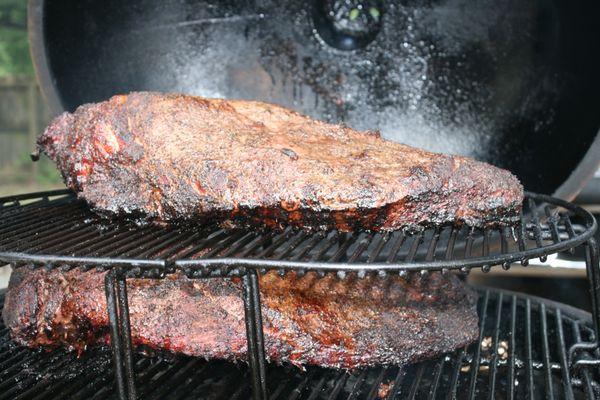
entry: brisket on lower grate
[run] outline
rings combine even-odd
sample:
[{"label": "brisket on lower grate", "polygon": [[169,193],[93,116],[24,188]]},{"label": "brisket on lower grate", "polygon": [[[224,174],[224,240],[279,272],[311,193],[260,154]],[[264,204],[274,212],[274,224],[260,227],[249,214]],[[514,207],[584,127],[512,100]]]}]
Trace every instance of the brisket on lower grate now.
[{"label": "brisket on lower grate", "polygon": [[[260,276],[266,352],[269,360],[347,369],[375,365],[401,365],[437,355],[468,344],[478,337],[478,324],[475,294],[454,276],[443,276],[437,273],[425,278],[402,278],[397,276],[338,279],[330,275],[320,278],[311,272],[300,278],[291,273],[282,278],[274,272]],[[128,279],[128,288],[133,342],[138,345],[201,357],[241,360],[246,359],[246,340],[240,278],[191,280],[177,273],[162,280]],[[108,321],[104,290],[104,272],[73,270],[67,272],[21,267],[13,271],[2,317],[13,336],[19,343],[34,347],[45,346],[52,347],[65,346],[81,352],[88,345],[107,342],[108,338]]]}]

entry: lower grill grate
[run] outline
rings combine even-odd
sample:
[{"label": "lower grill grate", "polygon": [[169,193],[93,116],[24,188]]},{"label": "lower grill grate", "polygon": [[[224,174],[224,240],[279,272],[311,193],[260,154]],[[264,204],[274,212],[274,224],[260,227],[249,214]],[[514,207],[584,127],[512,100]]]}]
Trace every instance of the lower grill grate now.
[{"label": "lower grill grate", "polygon": [[[596,368],[582,368],[572,376],[567,361],[567,349],[575,343],[594,340],[590,314],[565,306],[515,293],[480,289],[479,314],[482,329],[479,342],[458,351],[402,369],[395,367],[366,369],[350,373],[313,367],[303,371],[291,365],[282,366],[268,365],[268,390],[271,399],[453,399],[510,399],[517,398],[580,399],[600,397],[600,371]],[[0,322],[0,399],[99,399],[116,398],[110,350],[106,348],[89,349],[79,358],[62,350],[48,352],[32,351],[11,343],[6,327]],[[223,361],[211,361],[183,356],[161,355],[145,356],[135,354],[136,381],[140,399],[248,399],[251,395],[249,372],[245,364],[234,364]],[[5,299],[2,294],[0,308]]]}]

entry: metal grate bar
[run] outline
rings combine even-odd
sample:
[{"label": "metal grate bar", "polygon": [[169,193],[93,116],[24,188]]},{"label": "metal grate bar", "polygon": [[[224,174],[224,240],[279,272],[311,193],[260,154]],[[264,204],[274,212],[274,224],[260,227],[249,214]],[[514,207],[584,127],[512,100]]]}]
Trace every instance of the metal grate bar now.
[{"label": "metal grate bar", "polygon": [[115,254],[119,256],[125,255],[130,251],[137,247],[142,246],[149,240],[151,241],[160,235],[160,231],[149,231],[146,236],[144,233],[137,235],[133,234],[128,237],[126,236],[123,240],[118,243],[109,243],[97,249],[96,252],[97,255],[102,255]]},{"label": "metal grate bar", "polygon": [[[51,240],[43,243],[43,252],[50,254],[63,251],[70,246],[80,243],[88,243],[97,233],[97,229],[90,225],[88,226],[77,227],[75,230],[71,229],[68,234],[64,235],[65,236],[57,235],[56,240]],[[41,244],[39,241],[34,244],[37,246]],[[40,247],[31,247],[35,249]]]},{"label": "metal grate bar", "polygon": [[367,376],[367,370],[363,369],[360,373],[355,382],[352,388],[351,392],[347,398],[347,400],[353,400],[357,398],[360,392],[361,387],[365,380]]},{"label": "metal grate bar", "polygon": [[26,210],[21,213],[16,213],[6,220],[2,219],[2,227],[0,230],[0,238],[8,234],[12,237],[37,228],[49,229],[54,227],[57,221],[63,221],[63,218],[74,218],[78,216],[82,218],[86,212],[79,207],[69,207],[68,205],[57,207],[49,204],[46,208],[41,208],[30,213]]},{"label": "metal grate bar", "polygon": [[102,239],[93,244],[82,245],[74,246],[67,251],[73,254],[92,254],[96,255],[107,254],[113,250],[117,250],[121,247],[130,245],[132,241],[135,241],[141,238],[145,238],[145,233],[151,229],[149,227],[132,234],[127,231],[116,232],[108,234]]},{"label": "metal grate bar", "polygon": [[376,378],[371,385],[371,389],[366,398],[366,400],[372,400],[376,399],[377,396],[378,398],[378,390],[381,383],[389,368],[385,367],[381,368],[379,373]]},{"label": "metal grate bar", "polygon": [[436,228],[434,232],[427,251],[426,257],[426,261],[432,261],[434,258],[437,246],[441,232],[439,228]]},{"label": "metal grate bar", "polygon": [[349,257],[348,262],[351,263],[357,262],[357,261],[361,255],[365,252],[370,245],[373,239],[373,233],[370,233],[365,237],[359,241],[358,245],[351,256]]},{"label": "metal grate bar", "polygon": [[392,235],[388,232],[384,233],[386,234],[380,235],[379,236],[380,238],[377,244],[374,248],[372,252],[368,255],[366,262],[369,263],[375,262],[388,242]]},{"label": "metal grate bar", "polygon": [[[520,252],[525,252],[527,249],[524,238],[526,237],[525,226],[526,225],[522,223],[520,227],[516,229],[515,230],[517,237],[517,241],[518,247]],[[528,265],[528,259],[522,257],[521,261],[521,265],[525,266]]]},{"label": "metal grate bar", "polygon": [[[243,383],[237,387],[236,392],[232,393],[228,400],[235,400],[241,397],[243,392],[247,391],[248,387],[248,373],[246,372],[240,377],[236,374],[231,374],[231,376],[226,378],[228,383],[221,386],[227,388],[236,387],[236,382],[237,384],[240,380],[245,383]],[[193,398],[197,398],[202,392],[199,390],[195,390],[192,394]]]},{"label": "metal grate bar", "polygon": [[485,229],[484,231],[483,242],[483,246],[482,253],[483,251],[483,256],[486,257],[489,255],[490,251],[490,238],[491,230],[489,229]]},{"label": "metal grate bar", "polygon": [[94,398],[106,398],[107,396],[102,397],[105,393],[112,391],[113,372],[110,369],[106,376],[99,375],[87,385],[69,398],[71,400],[90,400]]},{"label": "metal grate bar", "polygon": [[387,259],[387,263],[391,263],[395,261],[397,257],[397,255],[401,248],[407,236],[403,233],[405,232],[400,232],[400,233],[397,237],[390,251],[389,255]]},{"label": "metal grate bar", "polygon": [[454,249],[458,233],[458,229],[454,227],[452,227],[446,248],[445,259],[448,260],[454,259]]},{"label": "metal grate bar", "polygon": [[[46,370],[46,374],[42,374],[43,378],[38,380],[35,377],[31,379],[31,385],[27,384],[28,390],[25,391],[14,397],[14,400],[28,399],[44,397],[54,393],[62,388],[62,387],[67,386],[67,382],[61,381],[52,376],[51,371],[59,371],[67,363],[71,361],[66,353],[62,355],[63,360],[60,367]],[[84,354],[80,362],[84,361],[89,361],[90,357],[88,354]],[[71,385],[66,389],[72,389]],[[23,380],[21,384],[26,384]]]},{"label": "metal grate bar", "polygon": [[292,375],[289,373],[292,367],[288,366],[286,369],[285,374],[283,379],[279,381],[278,386],[271,393],[270,399],[273,400],[277,399],[281,394],[286,387],[290,386],[289,384],[292,379]]},{"label": "metal grate bar", "polygon": [[474,234],[475,232],[474,228],[470,228],[466,239],[465,246],[465,258],[471,258],[472,254],[472,250],[474,239]]},{"label": "metal grate bar", "polygon": [[322,243],[321,241],[322,245],[315,254],[311,257],[311,261],[321,261],[327,252],[328,251],[337,243],[340,237],[340,236],[339,232],[334,232],[332,235],[323,242]]},{"label": "metal grate bar", "polygon": [[[589,399],[595,399],[595,393],[594,389],[592,385],[592,380],[590,376],[590,372],[586,369],[581,370],[584,380],[587,397]],[[582,338],[579,325],[579,321],[572,321],[571,326],[574,338],[577,343],[582,343]]]},{"label": "metal grate bar", "polygon": [[[235,400],[239,399],[242,395],[243,392],[247,390],[247,384],[243,384],[238,386],[238,388],[231,396],[229,400]],[[248,382],[248,377],[246,372],[242,378],[243,383],[244,382]],[[184,400],[182,399],[176,399],[179,400]],[[234,384],[234,382],[231,383]]]},{"label": "metal grate bar", "polygon": [[386,400],[390,400],[396,398],[397,396],[400,392],[400,388],[404,379],[406,375],[406,371],[402,368],[399,368],[399,369],[393,382],[392,388],[389,394],[388,395]]},{"label": "metal grate bar", "polygon": [[[7,332],[1,339],[3,342],[2,351],[0,354],[0,377],[5,373],[5,369],[9,366],[13,364],[13,360],[24,357],[27,353],[27,351],[20,347],[11,346],[10,336]],[[1,324],[1,318],[0,321]]]},{"label": "metal grate bar", "polygon": [[444,369],[445,361],[443,358],[437,362],[433,374],[433,381],[429,389],[429,394],[427,397],[428,400],[434,400],[437,396],[438,388],[440,385],[440,379],[442,376],[442,372]]},{"label": "metal grate bar", "polygon": [[421,381],[423,377],[425,364],[421,363],[417,368],[416,376],[412,382],[407,399],[412,400],[414,400],[420,387]]},{"label": "metal grate bar", "polygon": [[446,398],[449,400],[453,400],[457,399],[458,383],[462,365],[465,357],[466,349],[460,349],[456,357],[449,387],[450,387]]},{"label": "metal grate bar", "polygon": [[[144,388],[144,393],[149,391],[148,387],[152,384],[170,369],[180,369],[186,359],[178,359],[171,363],[160,358],[156,363],[148,362],[145,363],[143,358],[136,363],[136,370],[139,371],[136,379],[140,386]],[[100,391],[94,398],[104,398],[107,396]],[[107,387],[103,387],[105,393],[111,388]],[[101,397],[97,395],[101,393]]]},{"label": "metal grate bar", "polygon": [[531,309],[531,303],[529,299],[526,299],[525,310],[526,336],[526,372],[527,386],[529,398],[534,399],[534,391],[535,389],[533,377],[533,364],[532,345],[533,347],[532,338]]},{"label": "metal grate bar", "polygon": [[278,235],[277,236],[270,245],[257,255],[257,258],[265,258],[269,257],[280,247],[285,243],[288,242],[293,233],[293,232],[289,227],[286,231]]},{"label": "metal grate bar", "polygon": [[73,241],[64,244],[66,245],[60,249],[63,254],[76,254],[77,250],[85,249],[91,252],[96,249],[100,248],[104,245],[108,246],[109,245],[119,241],[130,240],[129,232],[125,231],[119,233],[113,232],[107,232],[102,236],[98,238],[85,239],[80,241]]},{"label": "metal grate bar", "polygon": [[317,232],[311,236],[299,253],[292,257],[292,260],[301,260],[305,258],[320,242],[325,236],[326,238],[326,233],[322,232]]},{"label": "metal grate bar", "polygon": [[18,370],[19,365],[26,363],[30,364],[31,363],[36,360],[36,355],[23,349],[13,356],[9,358],[0,364],[0,374],[4,379],[10,373]]},{"label": "metal grate bar", "polygon": [[[538,212],[537,204],[535,202],[533,198],[528,198],[528,202],[531,215],[531,221],[533,225],[533,234],[535,242],[537,247],[543,247],[542,238],[542,230],[540,226],[540,220]],[[544,256],[540,257],[540,259],[542,262],[546,261],[546,257]]]},{"label": "metal grate bar", "polygon": [[193,243],[198,241],[202,241],[200,232],[194,232],[184,238],[179,237],[176,244],[172,245],[171,247],[171,243],[167,246],[154,253],[150,253],[156,257],[162,257],[167,260],[172,260],[172,258],[183,251],[187,247]]},{"label": "metal grate bar", "polygon": [[[42,208],[46,208],[49,202],[48,198],[44,197],[45,198],[38,198],[38,200],[35,200],[30,203],[24,205],[17,201],[10,204],[2,203],[0,201],[0,217],[5,218],[9,218],[15,214],[19,214],[21,212],[34,212]],[[67,198],[62,199],[62,201],[58,199],[53,200],[53,205],[57,206],[61,203],[65,203],[72,200]]]},{"label": "metal grate bar", "polygon": [[129,256],[142,257],[147,258],[151,253],[158,251],[171,242],[179,238],[178,231],[170,231],[168,230],[164,232],[159,232],[152,240],[143,242],[137,245],[133,248],[121,254],[123,256],[131,257]]},{"label": "metal grate bar", "polygon": [[339,261],[342,257],[346,255],[348,248],[355,242],[356,238],[356,233],[352,233],[349,238],[348,236],[349,235],[344,233],[343,236],[344,240],[343,241],[337,250],[331,257],[328,261],[333,262]]},{"label": "metal grate bar", "polygon": [[327,375],[328,374],[323,374],[319,380],[313,387],[307,399],[308,400],[315,400],[319,396],[322,389],[326,381]]},{"label": "metal grate bar", "polygon": [[547,222],[550,228],[550,232],[552,239],[554,243],[559,243],[560,241],[560,237],[557,226],[556,217],[555,213],[553,213],[551,208],[549,205],[545,205],[544,208],[545,213],[547,217]]},{"label": "metal grate bar", "polygon": [[[173,253],[171,255],[167,255],[168,259],[173,259],[176,254],[178,258],[186,258],[198,253],[210,247],[219,242],[227,239],[227,235],[225,231],[221,230],[209,235],[191,247],[191,248],[181,252]],[[231,234],[236,240],[244,234],[238,231]],[[184,248],[188,246],[187,243]]]},{"label": "metal grate bar", "polygon": [[413,241],[410,248],[408,253],[405,259],[406,262],[412,262],[414,259],[418,249],[420,245],[423,241],[423,232],[419,232],[418,234],[414,236]]},{"label": "metal grate bar", "polygon": [[27,375],[25,370],[24,372],[20,365],[29,365],[41,369],[46,365],[50,365],[60,360],[60,354],[54,354],[49,358],[43,359],[40,354],[30,352],[27,352],[19,359],[14,360],[14,362],[10,364],[4,363],[2,364],[11,365],[6,368],[2,367],[0,374],[2,381],[0,385],[0,390],[2,390],[0,397],[4,394],[4,391],[9,389],[13,381],[19,381],[19,378]]},{"label": "metal grate bar", "polygon": [[[27,245],[27,247],[18,247],[20,251],[23,251],[37,248],[42,244],[45,249],[57,243],[61,243],[60,239],[67,240],[74,237],[77,239],[82,230],[87,230],[91,233],[95,233],[94,228],[90,225],[78,225],[71,220],[67,220],[65,223],[57,224],[54,229],[46,230],[48,231],[41,230],[37,232],[33,240],[28,240],[23,243]],[[61,234],[65,230],[71,233],[67,235]],[[76,230],[72,230],[75,226]]]},{"label": "metal grate bar", "polygon": [[345,385],[348,378],[349,374],[345,373],[345,371],[339,371],[335,379],[334,380],[336,383],[327,399],[328,400],[332,400],[336,399],[344,386]]},{"label": "metal grate bar", "polygon": [[66,399],[66,398],[74,400],[74,396],[86,388],[95,387],[98,383],[107,381],[111,373],[110,365],[107,363],[99,369],[87,369],[88,373],[77,379],[77,382],[59,381],[58,384],[50,389],[47,389],[31,400],[41,400],[48,397],[49,394],[58,399]]},{"label": "metal grate bar", "polygon": [[[233,400],[234,395],[230,396],[226,394],[231,391],[231,389],[235,388],[236,384],[241,379],[235,374],[231,374],[219,378],[222,378],[217,381],[220,382],[218,390],[214,390],[211,394],[213,394],[218,398],[226,398],[230,400]],[[243,389],[245,385],[240,385],[238,389]],[[245,376],[244,382],[248,380]],[[197,394],[202,395],[202,391]],[[265,396],[265,400],[267,399]]]},{"label": "metal grate bar", "polygon": [[552,384],[551,363],[550,358],[548,338],[549,334],[548,330],[546,309],[545,305],[541,302],[539,311],[540,313],[540,319],[542,335],[541,340],[542,338],[543,359],[546,387],[546,398],[550,399],[550,400],[554,399],[554,393]]},{"label": "metal grate bar", "polygon": [[270,240],[271,240],[271,236],[269,235],[263,235],[265,236],[260,236],[255,239],[254,240],[254,241],[249,244],[247,248],[238,253],[226,253],[227,257],[234,254],[239,255],[240,259],[241,258],[245,257],[254,252],[260,247],[262,246]]},{"label": "metal grate bar", "polygon": [[500,341],[500,325],[503,318],[502,308],[503,306],[503,295],[501,292],[498,296],[498,299],[496,309],[496,314],[494,332],[493,340],[494,350],[490,362],[490,371],[488,393],[488,399],[493,400],[496,398],[496,385],[498,366],[498,353],[500,346],[499,339]]},{"label": "metal grate bar", "polygon": [[142,393],[142,398],[152,395],[154,393],[162,387],[170,388],[170,386],[166,384],[174,375],[182,369],[191,364],[194,360],[185,359],[181,359],[176,361],[172,368],[164,369],[159,369],[152,375],[148,375],[148,378],[142,387],[145,389],[143,395]]},{"label": "metal grate bar", "polygon": [[136,257],[153,258],[165,253],[173,248],[173,244],[181,241],[181,233],[176,231],[172,231],[157,239],[157,243],[153,244],[154,245],[141,253],[137,254],[136,253]]},{"label": "metal grate bar", "polygon": [[508,400],[514,400],[515,396],[515,357],[516,337],[515,339],[516,329],[517,305],[517,299],[514,294],[511,298],[510,327],[510,331],[509,334],[510,338],[509,351],[509,369]]},{"label": "metal grate bar", "polygon": [[[41,375],[48,374],[55,370],[61,369],[69,361],[68,357],[56,357],[49,360],[45,360],[38,358],[35,367],[41,371]],[[14,386],[8,389],[2,388],[3,391],[0,395],[0,399],[15,399],[17,396],[18,386]],[[35,378],[29,378],[21,381],[21,385],[28,387],[35,382]],[[22,394],[17,397],[19,397],[28,396],[36,393],[36,387],[27,390]],[[25,374],[21,373],[8,378],[6,382],[10,382],[11,379],[17,380]],[[42,378],[41,382],[44,386],[48,384],[49,380],[48,378]],[[37,388],[39,391],[39,386]]]},{"label": "metal grate bar", "polygon": [[317,371],[313,369],[308,372],[300,382],[292,391],[289,397],[288,396],[289,400],[297,400],[300,396],[307,386],[309,381],[312,379],[316,372]]},{"label": "metal grate bar", "polygon": [[0,237],[10,232],[12,234],[18,234],[28,227],[30,227],[32,222],[36,225],[41,221],[46,221],[51,218],[54,218],[80,211],[80,207],[73,207],[75,210],[67,206],[56,206],[53,204],[45,207],[41,207],[34,209],[28,209],[20,207],[11,215],[6,216],[5,213],[1,215],[3,223],[0,229]]},{"label": "metal grate bar", "polygon": [[[571,221],[568,213],[566,213],[561,216],[561,218],[563,221],[565,228],[566,231],[569,237],[569,239],[573,239],[576,235]],[[575,254],[575,250],[574,247],[570,247],[569,250],[571,254]]]},{"label": "metal grate bar", "polygon": [[561,311],[558,307],[555,310],[555,320],[557,344],[559,349],[559,357],[561,368],[563,389],[567,400],[574,400],[574,394],[570,383],[571,379],[569,367],[568,362],[567,352],[564,334],[563,325],[563,320]]},{"label": "metal grate bar", "polygon": [[55,216],[56,220],[51,220],[54,222],[44,225],[39,225],[39,219],[34,219],[31,221],[23,222],[21,228],[16,228],[12,231],[8,225],[7,230],[10,234],[4,233],[0,233],[0,245],[4,245],[11,242],[17,242],[31,237],[37,235],[57,232],[61,229],[72,224],[79,219],[81,219],[81,214],[71,214],[68,208],[59,213]]},{"label": "metal grate bar", "polygon": [[307,234],[303,231],[298,233],[293,237],[292,237],[290,241],[284,245],[284,249],[282,250],[280,254],[272,256],[274,260],[279,260],[289,256],[295,249],[307,239]]},{"label": "metal grate bar", "polygon": [[484,335],[485,329],[485,325],[488,309],[489,295],[489,291],[486,290],[483,299],[481,307],[479,328],[480,326],[479,338],[475,347],[475,352],[471,364],[471,368],[470,370],[471,374],[469,388],[469,397],[471,400],[475,399],[476,394],[476,390],[477,380],[480,364],[481,356],[481,345]]},{"label": "metal grate bar", "polygon": [[[224,249],[233,244],[238,243],[238,245],[241,243],[246,243],[253,238],[255,234],[251,232],[246,233],[242,231],[238,231],[232,235],[223,239],[216,244],[205,254],[203,256],[207,257],[211,257],[217,254]],[[199,255],[195,254],[191,256],[193,258]]]},{"label": "metal grate bar", "polygon": [[211,257],[221,252],[225,257],[229,257],[238,254],[242,255],[248,252],[243,248],[247,246],[251,249],[258,247],[263,242],[268,239],[254,233],[248,233],[236,241],[231,244],[228,248],[224,244],[221,248],[221,246],[215,246],[215,248],[206,254],[207,257]]},{"label": "metal grate bar", "polygon": [[191,359],[182,368],[174,369],[176,368],[169,369],[175,373],[168,377],[168,385],[157,385],[153,381],[154,385],[148,386],[148,390],[143,398],[152,399],[163,399],[167,397],[167,394],[171,393],[173,389],[181,385],[188,377],[191,372],[200,374],[206,366],[205,364],[200,370],[193,371],[193,369],[197,367],[200,362],[198,359]]},{"label": "metal grate bar", "polygon": [[501,253],[504,254],[508,253],[509,246],[508,244],[508,240],[510,236],[510,228],[508,227],[500,227],[499,230],[499,236],[501,239]]}]

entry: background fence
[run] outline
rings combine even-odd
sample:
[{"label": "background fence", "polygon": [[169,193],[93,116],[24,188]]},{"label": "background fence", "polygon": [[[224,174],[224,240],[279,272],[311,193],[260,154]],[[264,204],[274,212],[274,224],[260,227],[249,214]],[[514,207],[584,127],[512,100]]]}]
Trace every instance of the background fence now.
[{"label": "background fence", "polygon": [[[32,163],[29,156],[34,149],[36,138],[50,120],[51,116],[40,93],[34,77],[30,76],[8,76],[0,78],[0,185],[20,191],[53,185],[59,184],[59,180],[56,174],[47,168],[47,160],[40,163]],[[24,187],[21,190],[17,187]]]}]

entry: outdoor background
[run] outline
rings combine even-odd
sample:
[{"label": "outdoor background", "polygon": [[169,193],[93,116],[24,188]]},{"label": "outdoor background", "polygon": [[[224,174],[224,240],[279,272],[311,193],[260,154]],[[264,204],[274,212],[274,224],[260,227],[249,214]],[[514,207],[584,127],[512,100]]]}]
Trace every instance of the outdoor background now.
[{"label": "outdoor background", "polygon": [[[44,156],[37,163],[32,162],[30,156],[35,147],[35,140],[52,117],[39,91],[30,57],[27,30],[27,0],[0,0],[0,196],[64,187],[54,165]],[[0,266],[0,289],[6,287],[10,274],[10,266]]]},{"label": "outdoor background", "polygon": [[29,45],[27,33],[27,0],[0,0],[0,196],[63,187],[62,181],[51,162],[43,156],[40,161],[33,163],[29,157],[35,147],[35,140],[52,117],[48,110],[37,86],[29,52]]}]

